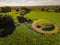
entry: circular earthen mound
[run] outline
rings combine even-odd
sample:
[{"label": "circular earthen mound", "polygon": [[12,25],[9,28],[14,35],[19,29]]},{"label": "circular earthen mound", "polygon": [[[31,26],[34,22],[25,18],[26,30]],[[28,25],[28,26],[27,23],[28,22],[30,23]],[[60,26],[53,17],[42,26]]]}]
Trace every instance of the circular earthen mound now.
[{"label": "circular earthen mound", "polygon": [[41,19],[34,21],[32,24],[33,31],[34,30],[37,32],[44,34],[53,34],[57,33],[59,29],[57,25],[51,21],[46,19]]}]

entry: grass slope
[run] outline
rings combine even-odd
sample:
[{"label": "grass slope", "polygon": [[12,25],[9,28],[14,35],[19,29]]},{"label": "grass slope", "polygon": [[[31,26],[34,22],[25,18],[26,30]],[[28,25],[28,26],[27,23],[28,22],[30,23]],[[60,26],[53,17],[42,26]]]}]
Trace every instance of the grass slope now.
[{"label": "grass slope", "polygon": [[[13,35],[8,35],[8,36],[4,38],[0,37],[0,45],[60,45],[60,33],[53,35],[44,35],[37,33],[34,31],[28,28],[25,24],[26,23],[23,23],[19,25],[12,34]],[[27,16],[24,16],[34,20],[35,19],[43,19],[44,18],[49,19],[56,23],[56,24],[60,26],[60,20],[59,22],[60,17],[60,13],[50,12],[46,12],[34,11],[30,11],[32,12],[25,15]],[[10,14],[11,14],[15,20],[14,16],[15,17],[16,17],[16,13],[15,15],[12,11],[12,13],[7,13]],[[18,13],[18,15],[19,15],[19,14]]]}]

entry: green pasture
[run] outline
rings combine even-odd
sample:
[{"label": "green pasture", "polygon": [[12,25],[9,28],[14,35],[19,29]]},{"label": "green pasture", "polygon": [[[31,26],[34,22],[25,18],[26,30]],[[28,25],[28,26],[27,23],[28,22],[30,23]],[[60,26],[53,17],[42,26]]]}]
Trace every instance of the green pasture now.
[{"label": "green pasture", "polygon": [[[36,32],[31,29],[27,26],[27,23],[23,23],[18,26],[16,28],[12,34],[7,36],[3,38],[4,37],[0,37],[0,45],[60,45],[60,33],[49,35],[44,35]],[[24,16],[25,17],[33,20],[44,19],[48,19],[52,21],[58,25],[60,28],[60,13],[52,12],[42,12],[38,10],[34,10]],[[7,13],[5,13],[10,15],[15,19],[13,20],[18,21],[17,16],[21,15],[20,14],[20,11],[16,13],[17,12],[13,10],[13,11]]]}]

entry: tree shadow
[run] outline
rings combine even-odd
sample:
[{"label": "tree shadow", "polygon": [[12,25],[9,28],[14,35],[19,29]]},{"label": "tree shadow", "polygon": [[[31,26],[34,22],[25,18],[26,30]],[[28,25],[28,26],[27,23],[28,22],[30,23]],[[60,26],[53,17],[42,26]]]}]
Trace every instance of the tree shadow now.
[{"label": "tree shadow", "polygon": [[22,23],[26,22],[31,23],[32,23],[34,22],[30,19],[28,19],[22,16],[23,17],[19,16],[17,17],[19,22]]}]

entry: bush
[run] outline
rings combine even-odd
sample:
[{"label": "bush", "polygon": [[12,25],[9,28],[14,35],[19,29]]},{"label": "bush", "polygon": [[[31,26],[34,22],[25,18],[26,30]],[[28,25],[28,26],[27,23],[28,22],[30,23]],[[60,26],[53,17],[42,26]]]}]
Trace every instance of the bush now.
[{"label": "bush", "polygon": [[46,12],[49,12],[49,8],[46,8]]},{"label": "bush", "polygon": [[6,13],[11,11],[11,8],[9,7],[1,7],[1,12]]},{"label": "bush", "polygon": [[15,28],[15,24],[13,18],[10,16],[6,15],[2,16],[4,15],[0,15],[0,36],[5,36],[12,33],[12,32]]},{"label": "bush", "polygon": [[16,12],[20,11],[18,10],[20,9],[16,9]]},{"label": "bush", "polygon": [[56,12],[60,12],[60,8],[56,8],[55,11]]},{"label": "bush", "polygon": [[44,7],[43,9],[42,7],[41,11],[45,11]]},{"label": "bush", "polygon": [[2,25],[4,27],[11,27],[9,26],[14,25],[14,21],[12,17],[7,15],[3,16],[1,16],[0,19],[0,25]]},{"label": "bush", "polygon": [[25,7],[24,7],[22,8],[21,9],[21,10],[25,10],[26,13],[30,13],[31,9],[29,9]]},{"label": "bush", "polygon": [[43,26],[42,30],[49,31],[56,29],[54,28],[56,27],[52,24],[51,24],[45,23],[47,24],[43,24]]}]

